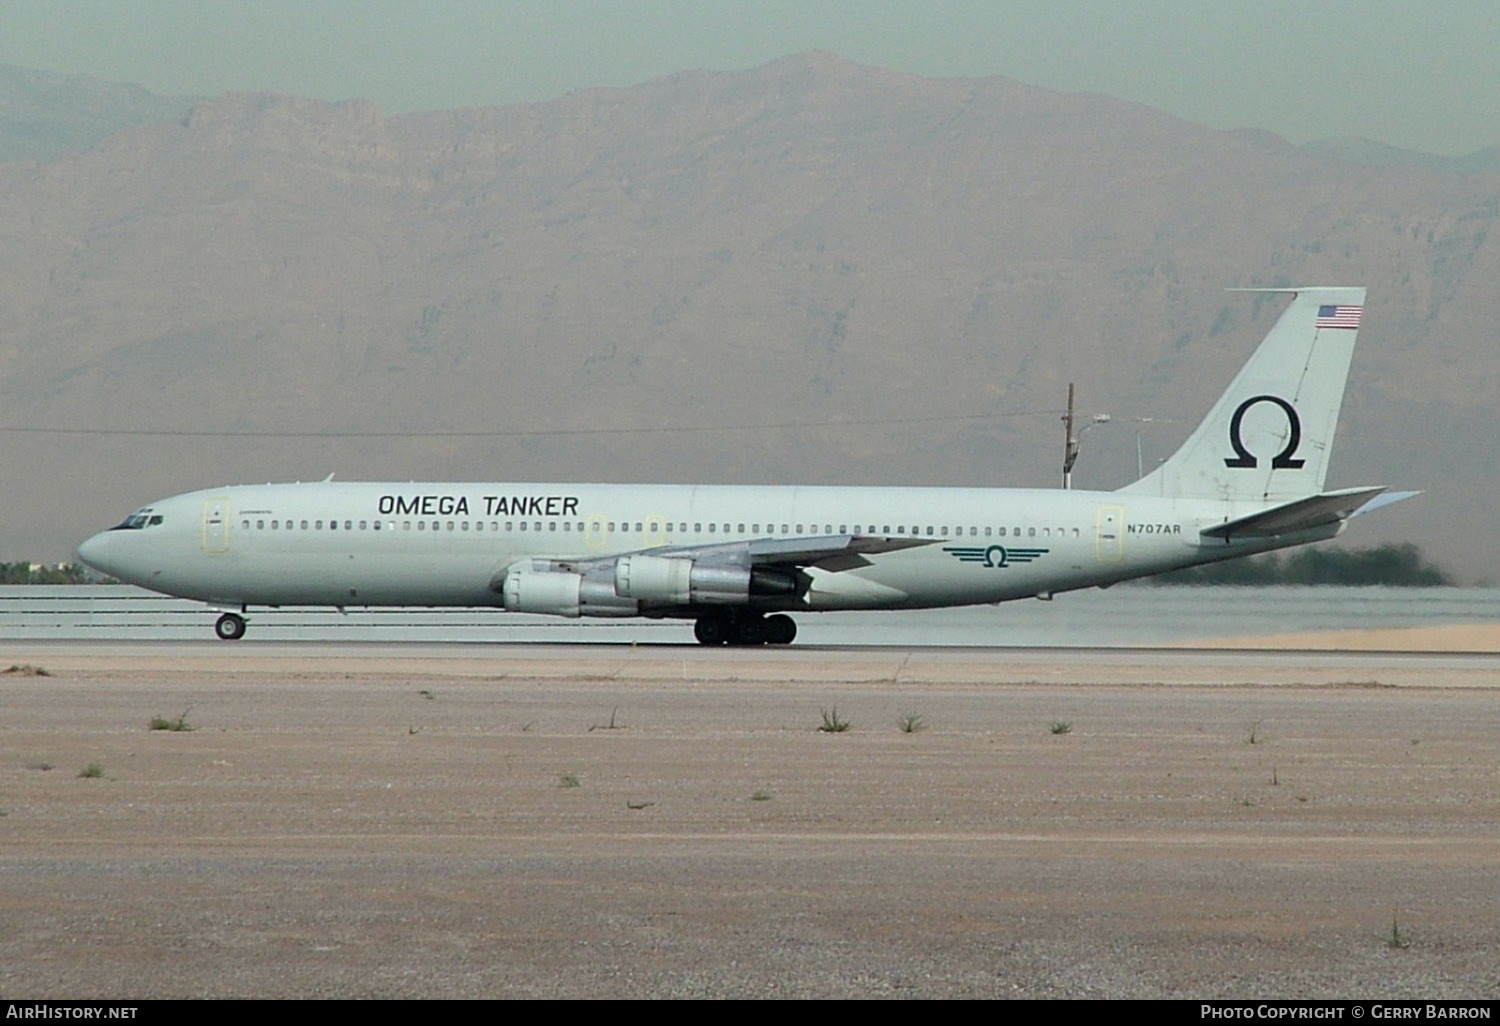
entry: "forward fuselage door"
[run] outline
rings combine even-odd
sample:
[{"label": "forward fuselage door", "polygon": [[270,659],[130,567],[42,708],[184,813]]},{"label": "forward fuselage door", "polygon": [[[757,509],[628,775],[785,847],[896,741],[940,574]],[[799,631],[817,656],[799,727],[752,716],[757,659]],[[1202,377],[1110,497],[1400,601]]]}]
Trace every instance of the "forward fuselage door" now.
[{"label": "forward fuselage door", "polygon": [[204,553],[212,555],[227,552],[229,545],[229,523],[231,512],[228,497],[214,497],[205,501],[203,510],[202,531],[202,546]]},{"label": "forward fuselage door", "polygon": [[1120,562],[1124,556],[1124,544],[1125,512],[1122,506],[1101,506],[1096,509],[1096,522],[1095,543],[1096,559],[1101,562]]}]

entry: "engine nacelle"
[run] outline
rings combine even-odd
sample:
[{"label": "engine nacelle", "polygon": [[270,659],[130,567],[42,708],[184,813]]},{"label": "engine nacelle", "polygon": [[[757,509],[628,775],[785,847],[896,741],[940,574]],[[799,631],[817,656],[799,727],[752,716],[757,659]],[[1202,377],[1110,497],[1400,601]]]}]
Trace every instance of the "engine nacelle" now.
[{"label": "engine nacelle", "polygon": [[797,592],[797,580],[794,574],[774,569],[727,566],[702,566],[694,559],[635,554],[621,557],[615,564],[614,585],[618,596],[660,605],[721,604],[748,604],[752,597],[790,595]]},{"label": "engine nacelle", "polygon": [[639,603],[618,597],[607,582],[588,580],[576,573],[560,571],[528,569],[523,567],[509,570],[505,576],[503,586],[503,606],[509,611],[552,615],[574,618],[582,616],[599,617],[626,617],[639,615]]},{"label": "engine nacelle", "polygon": [[544,571],[514,570],[504,576],[503,603],[507,611],[548,614],[574,618],[581,616],[579,594],[582,578],[580,574]]},{"label": "engine nacelle", "polygon": [[614,586],[618,596],[659,603],[686,604],[690,601],[693,561],[689,559],[641,555],[627,555],[619,558],[615,563]]}]

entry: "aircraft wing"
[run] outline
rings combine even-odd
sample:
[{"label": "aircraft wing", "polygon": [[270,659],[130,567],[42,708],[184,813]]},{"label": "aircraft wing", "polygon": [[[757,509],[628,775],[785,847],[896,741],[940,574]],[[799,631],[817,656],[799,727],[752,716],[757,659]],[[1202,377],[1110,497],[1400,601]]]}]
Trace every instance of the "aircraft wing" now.
[{"label": "aircraft wing", "polygon": [[872,565],[866,556],[926,545],[938,540],[929,541],[912,537],[852,535],[837,535],[816,537],[779,539],[773,538],[752,540],[749,544],[749,557],[753,565],[788,567],[816,567],[832,573]]},{"label": "aircraft wing", "polygon": [[[1201,537],[1228,540],[1238,537],[1271,537],[1316,528],[1348,519],[1386,490],[1384,486],[1338,490],[1293,501],[1200,530]],[[1399,493],[1380,506],[1418,493]]]},{"label": "aircraft wing", "polygon": [[[931,544],[942,539],[921,539],[913,537],[856,535],[833,535],[789,538],[764,538],[718,544],[687,546],[667,546],[638,550],[638,554],[671,558],[691,559],[701,565],[750,566],[790,569],[816,567],[833,573],[871,565],[867,556]],[[613,564],[622,554],[566,561],[582,567],[598,564]]]}]

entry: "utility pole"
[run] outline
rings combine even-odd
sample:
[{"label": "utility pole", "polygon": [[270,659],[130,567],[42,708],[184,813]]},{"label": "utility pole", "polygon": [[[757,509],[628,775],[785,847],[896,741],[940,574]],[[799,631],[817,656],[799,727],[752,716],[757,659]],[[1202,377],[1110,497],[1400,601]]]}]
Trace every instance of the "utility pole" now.
[{"label": "utility pole", "polygon": [[1085,425],[1082,432],[1075,432],[1075,385],[1070,382],[1068,388],[1068,395],[1066,412],[1062,418],[1065,428],[1065,444],[1062,473],[1062,488],[1066,490],[1071,489],[1071,479],[1072,471],[1080,452],[1080,438],[1082,433],[1097,425],[1109,423],[1111,419],[1109,414],[1097,413],[1091,416],[1089,424]]},{"label": "utility pole", "polygon": [[1062,488],[1066,490],[1071,488],[1071,474],[1079,453],[1079,441],[1074,432],[1074,412],[1075,386],[1069,382],[1066,412],[1062,418],[1065,426],[1065,444],[1062,473]]}]

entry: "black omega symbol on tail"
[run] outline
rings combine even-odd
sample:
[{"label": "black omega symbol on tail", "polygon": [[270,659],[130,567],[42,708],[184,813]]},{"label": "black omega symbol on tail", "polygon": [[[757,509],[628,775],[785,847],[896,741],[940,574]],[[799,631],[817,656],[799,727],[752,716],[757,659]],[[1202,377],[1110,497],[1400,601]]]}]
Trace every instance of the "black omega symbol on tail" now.
[{"label": "black omega symbol on tail", "polygon": [[1258,459],[1246,449],[1241,438],[1242,420],[1248,409],[1257,403],[1269,402],[1277,406],[1287,415],[1289,429],[1286,446],[1272,458],[1271,465],[1273,469],[1294,469],[1302,467],[1306,461],[1293,456],[1300,445],[1301,427],[1299,417],[1292,405],[1280,397],[1269,395],[1259,395],[1246,400],[1237,407],[1229,423],[1229,440],[1237,456],[1225,458],[1226,466],[1232,468],[1254,468],[1258,466]]}]

